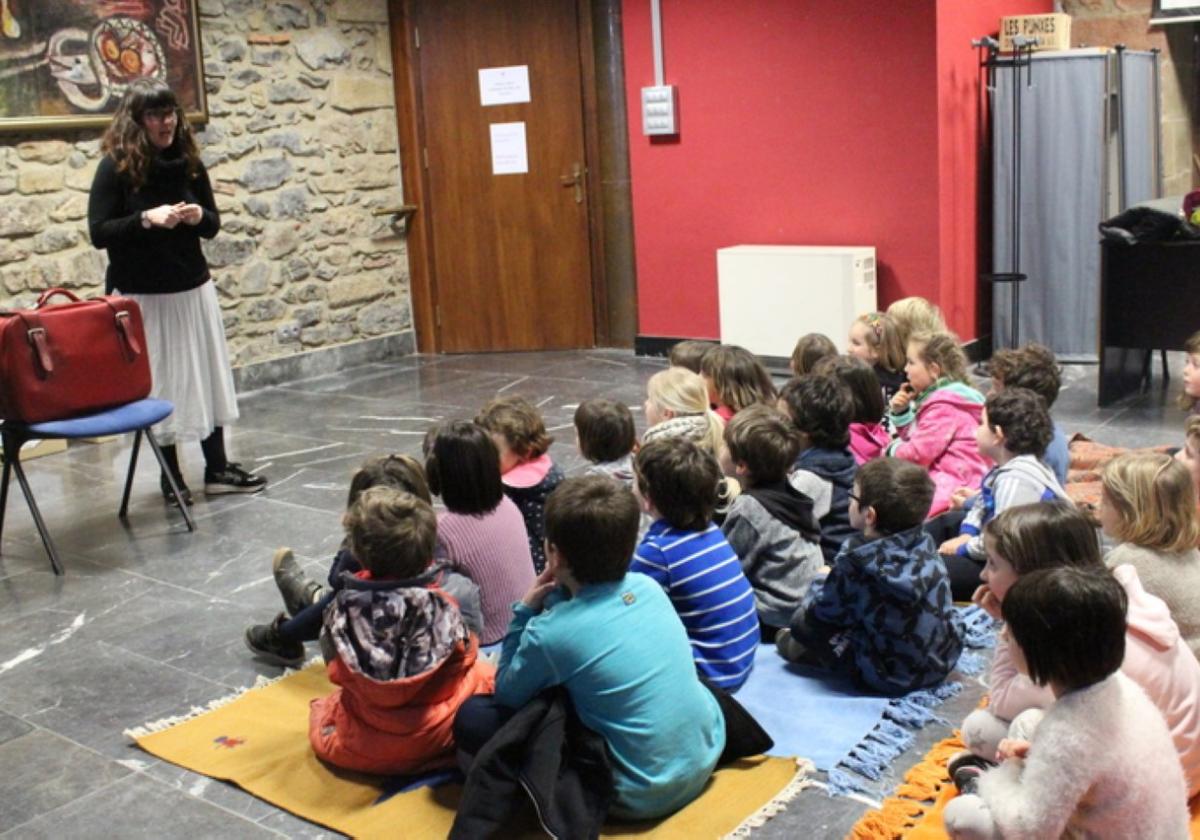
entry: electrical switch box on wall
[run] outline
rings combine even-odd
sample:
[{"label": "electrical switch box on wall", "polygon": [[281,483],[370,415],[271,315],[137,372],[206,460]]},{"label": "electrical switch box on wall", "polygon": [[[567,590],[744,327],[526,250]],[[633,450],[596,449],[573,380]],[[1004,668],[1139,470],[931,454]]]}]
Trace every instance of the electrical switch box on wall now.
[{"label": "electrical switch box on wall", "polygon": [[823,333],[842,348],[850,325],[859,315],[877,310],[875,249],[871,247],[827,247],[763,245],[741,245],[716,250],[721,343],[741,345],[757,355],[788,360],[798,339],[808,333]]},{"label": "electrical switch box on wall", "polygon": [[678,135],[678,105],[676,88],[671,85],[643,87],[641,91],[642,101],[643,133],[647,135]]}]

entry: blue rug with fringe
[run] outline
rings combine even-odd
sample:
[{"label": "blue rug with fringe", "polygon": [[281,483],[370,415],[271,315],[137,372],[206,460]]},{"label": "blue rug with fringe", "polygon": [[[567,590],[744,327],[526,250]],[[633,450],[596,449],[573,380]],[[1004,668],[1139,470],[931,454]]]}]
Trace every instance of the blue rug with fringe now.
[{"label": "blue rug with fringe", "polygon": [[[774,739],[775,745],[769,754],[779,756],[803,756],[827,773],[831,794],[865,790],[861,777],[878,781],[889,764],[914,742],[913,732],[934,721],[945,723],[935,712],[936,707],[962,690],[961,683],[950,681],[897,698],[864,695],[851,681],[820,670],[788,663],[778,655],[773,644],[762,644],[756,653],[754,670],[749,680],[735,695]],[[964,650],[956,669],[965,676],[981,673],[987,658],[977,650],[994,645],[994,621],[976,606],[957,607],[965,627]]]}]

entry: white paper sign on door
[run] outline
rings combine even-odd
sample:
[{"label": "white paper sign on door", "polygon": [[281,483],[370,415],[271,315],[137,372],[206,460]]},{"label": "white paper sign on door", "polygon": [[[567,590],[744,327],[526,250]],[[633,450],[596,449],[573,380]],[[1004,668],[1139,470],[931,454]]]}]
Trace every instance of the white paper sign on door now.
[{"label": "white paper sign on door", "polygon": [[528,173],[528,164],[526,138],[526,126],[524,122],[490,124],[493,175]]},{"label": "white paper sign on door", "polygon": [[492,68],[483,68],[478,71],[481,97],[481,102],[483,106],[531,102],[528,68],[526,65]]}]

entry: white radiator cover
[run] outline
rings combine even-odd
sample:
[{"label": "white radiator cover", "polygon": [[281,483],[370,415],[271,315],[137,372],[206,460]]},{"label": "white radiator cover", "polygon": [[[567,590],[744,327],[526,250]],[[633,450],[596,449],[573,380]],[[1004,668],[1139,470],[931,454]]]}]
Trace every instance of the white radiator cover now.
[{"label": "white radiator cover", "polygon": [[721,343],[740,345],[760,356],[790,357],[798,339],[809,332],[824,333],[844,352],[850,325],[859,315],[877,310],[875,248],[870,246],[844,246],[740,245],[716,250]]}]

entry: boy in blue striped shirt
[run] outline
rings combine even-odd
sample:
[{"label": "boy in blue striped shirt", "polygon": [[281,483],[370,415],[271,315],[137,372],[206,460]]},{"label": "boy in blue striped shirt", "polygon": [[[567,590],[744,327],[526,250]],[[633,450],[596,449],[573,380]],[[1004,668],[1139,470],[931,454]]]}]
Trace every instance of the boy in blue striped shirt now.
[{"label": "boy in blue striped shirt", "polygon": [[722,474],[716,459],[687,438],[670,438],[653,441],[638,452],[635,462],[636,485],[644,509],[654,521],[634,554],[630,571],[643,573],[661,584],[686,628],[698,672],[711,683],[729,692],[736,691],[750,675],[760,634],[753,590],[743,572],[739,558],[712,519]]}]

